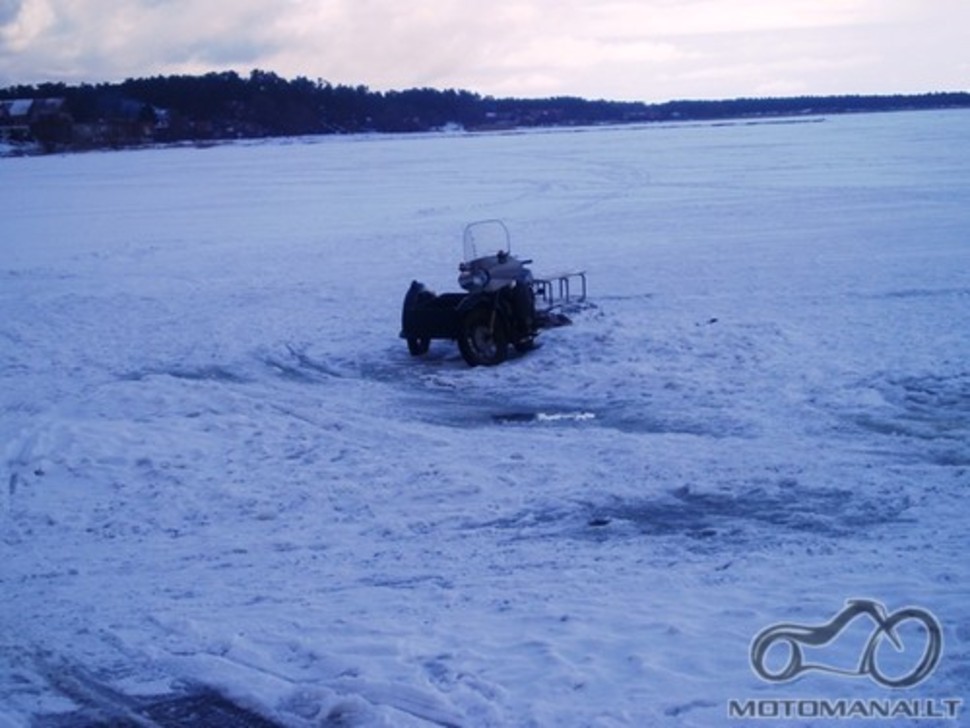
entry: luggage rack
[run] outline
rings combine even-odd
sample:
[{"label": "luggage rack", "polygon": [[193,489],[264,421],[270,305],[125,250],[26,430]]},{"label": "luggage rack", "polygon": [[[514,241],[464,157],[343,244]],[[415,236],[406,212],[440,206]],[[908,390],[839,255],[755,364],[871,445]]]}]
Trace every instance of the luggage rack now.
[{"label": "luggage rack", "polygon": [[[535,277],[532,282],[533,289],[538,303],[540,299],[548,309],[558,305],[585,302],[587,297],[587,283],[585,271],[577,271],[553,274],[541,277]],[[578,284],[579,290],[574,297],[572,287],[574,283]]]}]

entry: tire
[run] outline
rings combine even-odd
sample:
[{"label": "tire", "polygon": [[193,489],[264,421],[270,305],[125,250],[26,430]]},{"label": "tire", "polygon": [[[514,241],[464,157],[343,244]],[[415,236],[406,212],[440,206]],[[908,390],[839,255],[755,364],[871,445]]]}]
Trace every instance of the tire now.
[{"label": "tire", "polygon": [[420,356],[426,354],[430,347],[430,338],[414,337],[408,337],[406,341],[409,353],[413,356]]},{"label": "tire", "polygon": [[514,347],[518,353],[525,353],[532,350],[536,347],[535,337],[528,337],[514,342]]},{"label": "tire", "polygon": [[474,309],[467,314],[462,322],[458,342],[461,355],[470,366],[495,366],[505,361],[508,355],[508,340],[503,318],[500,314],[484,307]]}]

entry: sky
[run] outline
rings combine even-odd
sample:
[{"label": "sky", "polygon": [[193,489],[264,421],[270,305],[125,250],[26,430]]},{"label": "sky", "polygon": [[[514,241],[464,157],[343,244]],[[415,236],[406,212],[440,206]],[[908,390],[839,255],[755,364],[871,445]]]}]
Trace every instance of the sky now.
[{"label": "sky", "polygon": [[921,93],[970,90],[970,0],[557,0],[117,0],[0,0],[0,87],[47,82],[100,83],[148,76],[234,70],[244,75],[255,69],[381,91],[422,87],[463,89],[490,96],[545,97],[561,95],[654,102],[670,100],[804,95]]}]

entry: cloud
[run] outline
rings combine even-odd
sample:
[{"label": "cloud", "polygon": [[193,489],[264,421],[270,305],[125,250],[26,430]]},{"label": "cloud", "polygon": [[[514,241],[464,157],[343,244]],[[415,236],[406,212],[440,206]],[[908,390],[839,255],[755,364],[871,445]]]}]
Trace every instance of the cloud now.
[{"label": "cloud", "polygon": [[23,3],[22,0],[0,0],[0,26],[6,25],[14,20],[19,14]]},{"label": "cloud", "polygon": [[0,28],[0,51],[5,55],[9,53],[20,53],[29,50],[34,42],[41,38],[54,22],[54,15],[46,0],[3,0]]},{"label": "cloud", "polygon": [[289,4],[289,13],[275,26],[279,36],[289,41],[280,45],[271,65],[286,70],[311,66],[323,71],[316,73],[336,82],[360,82],[378,88],[399,88],[418,85],[459,86],[487,93],[538,95],[569,92],[576,80],[600,69],[608,74],[626,73],[633,65],[673,63],[686,53],[671,41],[620,33],[630,27],[623,17],[601,17],[596,4],[565,0],[501,1],[473,7],[465,0],[411,0],[405,12],[393,12],[383,0],[361,0],[353,3],[294,2]]},{"label": "cloud", "polygon": [[966,78],[966,27],[970,27],[970,5],[963,0],[653,0],[498,0],[487,3],[455,0],[236,0],[228,4],[195,0],[0,0],[0,84],[46,81],[112,81],[134,76],[262,68],[289,77],[300,75],[383,90],[421,86],[464,88],[486,94],[526,96],[563,95],[647,100],[754,95],[773,88],[825,93],[831,90],[892,91],[896,79],[905,79],[909,89],[937,90],[940,79]]},{"label": "cloud", "polygon": [[133,75],[211,70],[214,65],[255,63],[280,41],[265,32],[276,14],[275,5],[261,0],[241,0],[214,10],[215,4],[188,0],[22,0],[18,17],[3,29],[3,51],[13,72],[29,72],[36,77],[64,80],[110,80]]}]

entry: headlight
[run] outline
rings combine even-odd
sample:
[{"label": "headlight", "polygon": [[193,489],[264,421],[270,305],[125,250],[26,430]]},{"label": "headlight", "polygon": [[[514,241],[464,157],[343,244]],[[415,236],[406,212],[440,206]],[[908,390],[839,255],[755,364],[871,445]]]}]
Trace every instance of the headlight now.
[{"label": "headlight", "polygon": [[471,272],[463,272],[459,277],[459,284],[463,289],[471,291],[484,289],[490,278],[488,272],[484,270],[479,269]]}]

